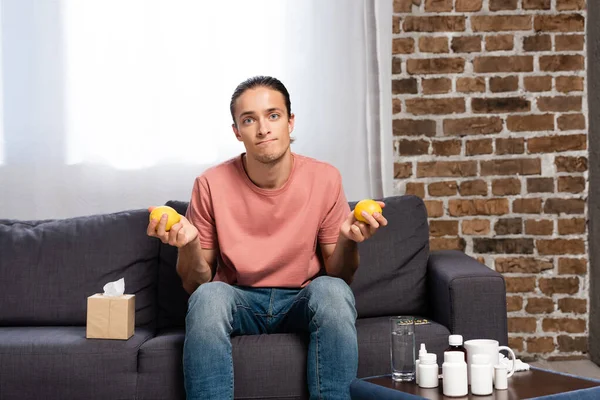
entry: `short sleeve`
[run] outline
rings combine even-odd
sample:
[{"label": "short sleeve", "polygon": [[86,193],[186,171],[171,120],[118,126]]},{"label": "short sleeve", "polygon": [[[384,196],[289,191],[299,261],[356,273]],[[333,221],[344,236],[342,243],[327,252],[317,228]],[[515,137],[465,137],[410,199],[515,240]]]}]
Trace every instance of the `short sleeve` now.
[{"label": "short sleeve", "polygon": [[333,187],[329,188],[325,187],[324,190],[332,194],[328,197],[327,210],[318,232],[318,240],[320,244],[334,244],[338,242],[339,232],[341,225],[350,212],[350,208],[343,190],[341,176],[339,171],[335,170],[336,173],[333,182]]},{"label": "short sleeve", "polygon": [[212,198],[210,192],[206,178],[202,176],[196,178],[192,192],[191,199],[185,216],[198,230],[201,247],[207,249],[213,249],[217,247],[217,237]]}]

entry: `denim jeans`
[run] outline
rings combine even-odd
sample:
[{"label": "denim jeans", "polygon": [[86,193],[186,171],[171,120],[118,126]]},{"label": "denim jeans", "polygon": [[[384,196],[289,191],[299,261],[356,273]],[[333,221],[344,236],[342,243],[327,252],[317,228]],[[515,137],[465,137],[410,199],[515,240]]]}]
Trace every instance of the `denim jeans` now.
[{"label": "denim jeans", "polygon": [[232,286],[221,282],[212,282],[201,285],[190,297],[186,319],[186,331],[183,360],[185,387],[187,399],[232,399],[234,394],[234,383],[231,336],[278,333],[305,332],[310,336],[307,361],[307,381],[311,399],[349,399],[349,385],[356,376],[358,364],[358,350],[355,325],[356,315],[353,293],[347,284],[339,278],[320,276],[301,289],[252,288]]}]

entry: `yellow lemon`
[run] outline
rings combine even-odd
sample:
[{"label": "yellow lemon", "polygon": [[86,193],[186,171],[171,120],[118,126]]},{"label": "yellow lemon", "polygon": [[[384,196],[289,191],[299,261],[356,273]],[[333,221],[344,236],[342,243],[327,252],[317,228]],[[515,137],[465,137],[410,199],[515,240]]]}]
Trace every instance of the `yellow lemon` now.
[{"label": "yellow lemon", "polygon": [[370,199],[366,199],[358,202],[355,207],[354,211],[354,215],[357,220],[367,223],[368,222],[362,215],[362,211],[365,211],[371,215],[376,212],[382,214],[382,209],[380,205],[375,201]]},{"label": "yellow lemon", "polygon": [[173,225],[177,223],[181,220],[181,216],[177,212],[176,210],[171,207],[167,206],[160,206],[153,209],[151,213],[149,218],[150,220],[155,219],[160,220],[163,214],[167,214],[168,218],[166,224],[165,231],[169,231]]}]

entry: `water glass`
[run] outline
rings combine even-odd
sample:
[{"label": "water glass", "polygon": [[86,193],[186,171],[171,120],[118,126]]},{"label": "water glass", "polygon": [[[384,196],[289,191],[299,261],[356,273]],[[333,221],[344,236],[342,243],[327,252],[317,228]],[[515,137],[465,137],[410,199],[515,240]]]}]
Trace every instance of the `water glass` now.
[{"label": "water glass", "polygon": [[415,359],[416,355],[415,342],[415,330],[414,317],[410,316],[397,316],[390,318],[391,326],[391,356],[392,378],[396,381],[412,381],[415,377]]}]

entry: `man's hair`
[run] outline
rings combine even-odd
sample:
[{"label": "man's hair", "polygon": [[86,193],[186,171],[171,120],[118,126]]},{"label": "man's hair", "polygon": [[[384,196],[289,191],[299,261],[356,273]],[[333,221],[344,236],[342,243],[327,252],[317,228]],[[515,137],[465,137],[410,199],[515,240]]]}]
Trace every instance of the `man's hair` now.
[{"label": "man's hair", "polygon": [[237,86],[231,98],[230,107],[231,115],[235,126],[237,126],[234,113],[234,108],[236,100],[247,90],[259,87],[265,87],[279,92],[284,96],[288,118],[289,119],[291,115],[291,103],[289,94],[283,83],[274,77],[264,76],[255,76],[244,81]]}]

